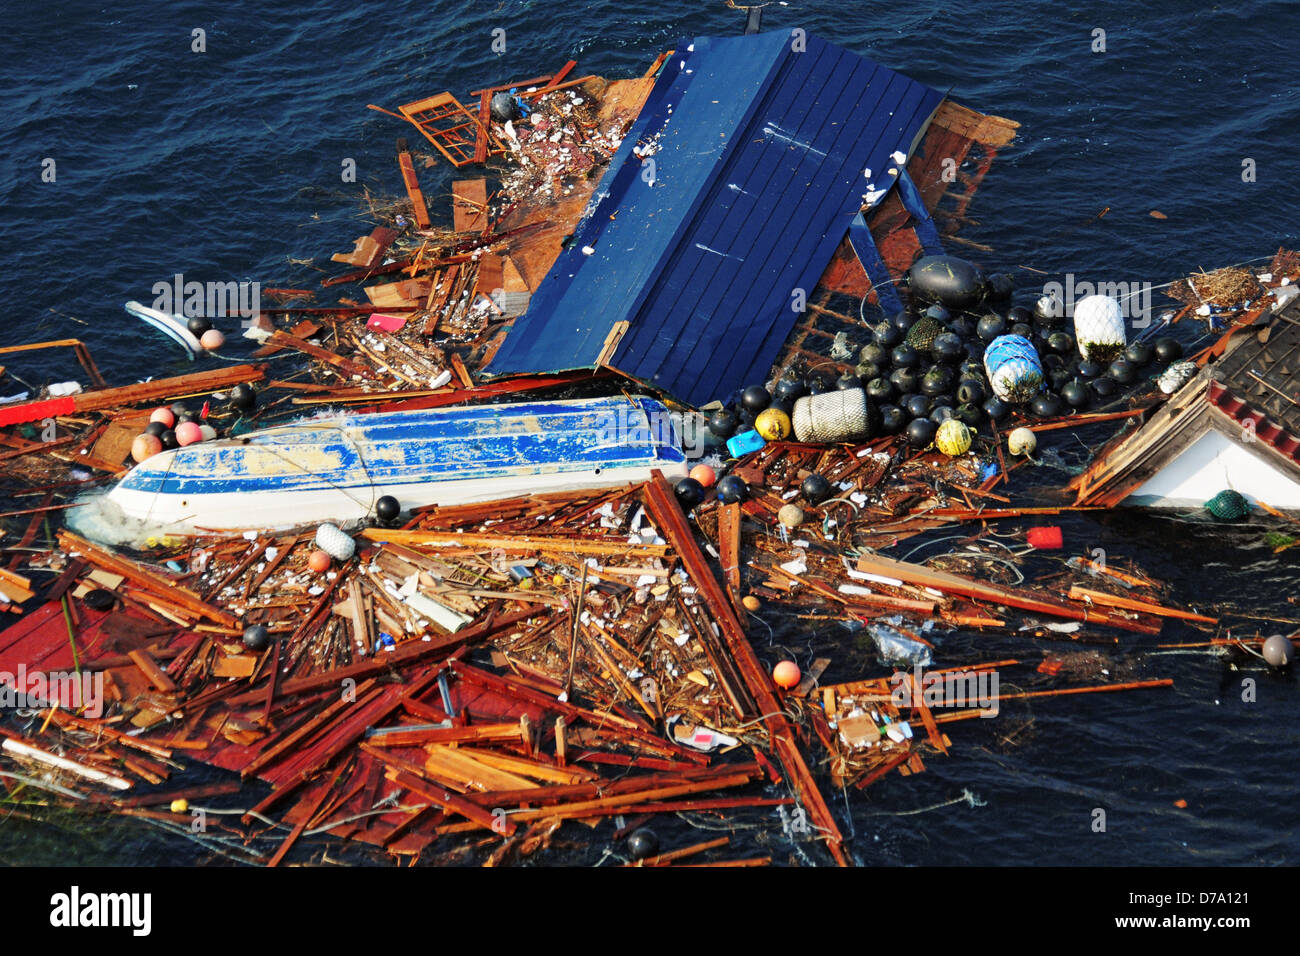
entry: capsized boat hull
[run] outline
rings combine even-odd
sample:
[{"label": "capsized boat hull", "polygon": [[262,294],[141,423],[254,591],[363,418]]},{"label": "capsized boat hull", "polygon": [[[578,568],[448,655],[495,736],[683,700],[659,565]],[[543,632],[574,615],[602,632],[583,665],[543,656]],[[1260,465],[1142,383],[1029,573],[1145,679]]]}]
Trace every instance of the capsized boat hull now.
[{"label": "capsized boat hull", "polygon": [[324,522],[347,523],[371,517],[378,498],[392,494],[404,508],[488,501],[550,491],[606,487],[647,480],[656,468],[671,478],[687,473],[679,437],[665,407],[654,399],[619,397],[313,418],[244,435],[161,452],[133,468],[107,495],[86,499],[70,511],[68,525],[88,537],[114,544],[132,543],[143,531],[152,534],[287,528]]},{"label": "capsized boat hull", "polygon": [[203,349],[200,340],[189,331],[186,323],[181,317],[168,314],[135,301],[128,301],[124,307],[127,312],[141,319],[160,331],[183,348],[191,362]]}]

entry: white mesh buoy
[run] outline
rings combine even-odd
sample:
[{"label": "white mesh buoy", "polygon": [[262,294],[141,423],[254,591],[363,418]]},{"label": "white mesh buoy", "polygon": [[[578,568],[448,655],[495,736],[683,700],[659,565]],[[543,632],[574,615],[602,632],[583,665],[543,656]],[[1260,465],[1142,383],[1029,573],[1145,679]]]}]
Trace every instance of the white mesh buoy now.
[{"label": "white mesh buoy", "polygon": [[855,440],[869,435],[869,398],[861,388],[830,391],[797,399],[793,406],[792,423],[796,439],[801,442],[834,442]]},{"label": "white mesh buoy", "polygon": [[334,525],[326,523],[319,526],[315,538],[315,543],[320,550],[324,551],[337,561],[343,562],[348,560],[355,554],[356,548],[355,540],[351,537]]},{"label": "white mesh buoy", "polygon": [[1115,299],[1102,295],[1090,295],[1079,301],[1074,308],[1075,337],[1080,355],[1085,359],[1096,362],[1109,362],[1125,349],[1126,343],[1126,333],[1121,307]]},{"label": "white mesh buoy", "polygon": [[995,395],[1004,402],[1021,403],[1030,401],[1041,388],[1043,381],[1043,370],[1040,358],[1029,340],[1020,335],[1009,334],[996,337],[987,347],[984,354],[985,369]]},{"label": "white mesh buoy", "polygon": [[1180,389],[1195,377],[1198,371],[1198,366],[1192,361],[1181,361],[1170,365],[1159,377],[1157,381],[1160,391],[1165,394],[1171,395]]}]

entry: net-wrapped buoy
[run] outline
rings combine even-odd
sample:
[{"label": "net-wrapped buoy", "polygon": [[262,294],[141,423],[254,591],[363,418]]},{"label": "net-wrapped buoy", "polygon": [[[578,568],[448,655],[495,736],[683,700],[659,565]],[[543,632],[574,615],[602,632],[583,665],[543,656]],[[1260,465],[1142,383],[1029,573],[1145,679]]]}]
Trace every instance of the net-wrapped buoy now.
[{"label": "net-wrapped buoy", "polygon": [[1176,392],[1189,382],[1198,373],[1198,367],[1195,363],[1188,361],[1181,361],[1170,365],[1159,377],[1157,381],[1160,391],[1165,394],[1172,394]]},{"label": "net-wrapped buoy", "polygon": [[909,329],[906,334],[905,342],[916,350],[928,352],[938,336],[946,331],[945,324],[927,314],[918,319]]},{"label": "net-wrapped buoy", "polygon": [[1124,352],[1126,345],[1126,335],[1122,311],[1118,302],[1109,296],[1091,295],[1079,300],[1074,309],[1075,336],[1080,354],[1083,358],[1099,362],[1108,362]]},{"label": "net-wrapped buoy", "polygon": [[971,447],[972,437],[968,426],[959,419],[953,418],[944,421],[939,427],[935,437],[935,445],[941,452],[950,457],[956,457],[965,454]]},{"label": "net-wrapped buoy", "polygon": [[349,560],[354,555],[356,548],[355,541],[348,535],[332,524],[325,523],[319,526],[315,538],[315,542],[318,548],[328,554],[336,560],[342,562]]},{"label": "net-wrapped buoy", "polygon": [[1230,489],[1218,493],[1206,503],[1205,507],[1215,519],[1227,521],[1235,521],[1245,517],[1249,510],[1249,505],[1245,498],[1239,493]]},{"label": "net-wrapped buoy", "polygon": [[1028,339],[1018,335],[1010,334],[1000,336],[990,343],[984,354],[985,369],[995,395],[1004,401],[1018,403],[1029,401],[1041,388],[1043,381],[1043,368],[1038,354]]},{"label": "net-wrapped buoy", "polygon": [[795,436],[799,442],[830,442],[849,441],[867,437],[870,429],[870,405],[866,392],[859,388],[834,391],[800,398],[794,402],[792,421]]}]

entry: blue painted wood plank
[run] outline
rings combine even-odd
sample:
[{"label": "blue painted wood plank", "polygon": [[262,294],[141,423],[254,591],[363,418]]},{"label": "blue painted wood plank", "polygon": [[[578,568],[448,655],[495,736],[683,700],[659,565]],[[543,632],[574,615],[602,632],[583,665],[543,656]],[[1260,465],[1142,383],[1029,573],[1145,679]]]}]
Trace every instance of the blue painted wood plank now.
[{"label": "blue painted wood plank", "polygon": [[895,289],[892,277],[877,247],[863,216],[859,212],[850,223],[849,235],[852,249],[862,265],[877,295],[879,305],[888,316],[903,311],[903,304]]},{"label": "blue painted wood plank", "polygon": [[905,169],[901,169],[899,177],[898,190],[902,203],[913,219],[913,227],[922,246],[927,255],[943,255],[945,251],[936,227],[920,192]]}]

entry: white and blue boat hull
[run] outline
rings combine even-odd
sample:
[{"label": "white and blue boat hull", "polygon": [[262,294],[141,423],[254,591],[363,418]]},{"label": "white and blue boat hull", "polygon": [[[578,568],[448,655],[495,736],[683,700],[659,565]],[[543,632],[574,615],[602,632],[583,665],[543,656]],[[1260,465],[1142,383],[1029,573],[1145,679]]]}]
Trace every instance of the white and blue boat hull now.
[{"label": "white and blue boat hull", "polygon": [[667,409],[654,399],[617,397],[312,418],[252,433],[161,452],[135,467],[107,494],[85,500],[69,512],[68,525],[84,535],[113,544],[131,544],[144,534],[226,532],[254,529],[278,530],[324,522],[349,523],[372,517],[378,498],[391,494],[406,508],[497,500],[535,493],[614,486],[645,481],[656,468],[672,479],[687,473],[686,457]]}]

